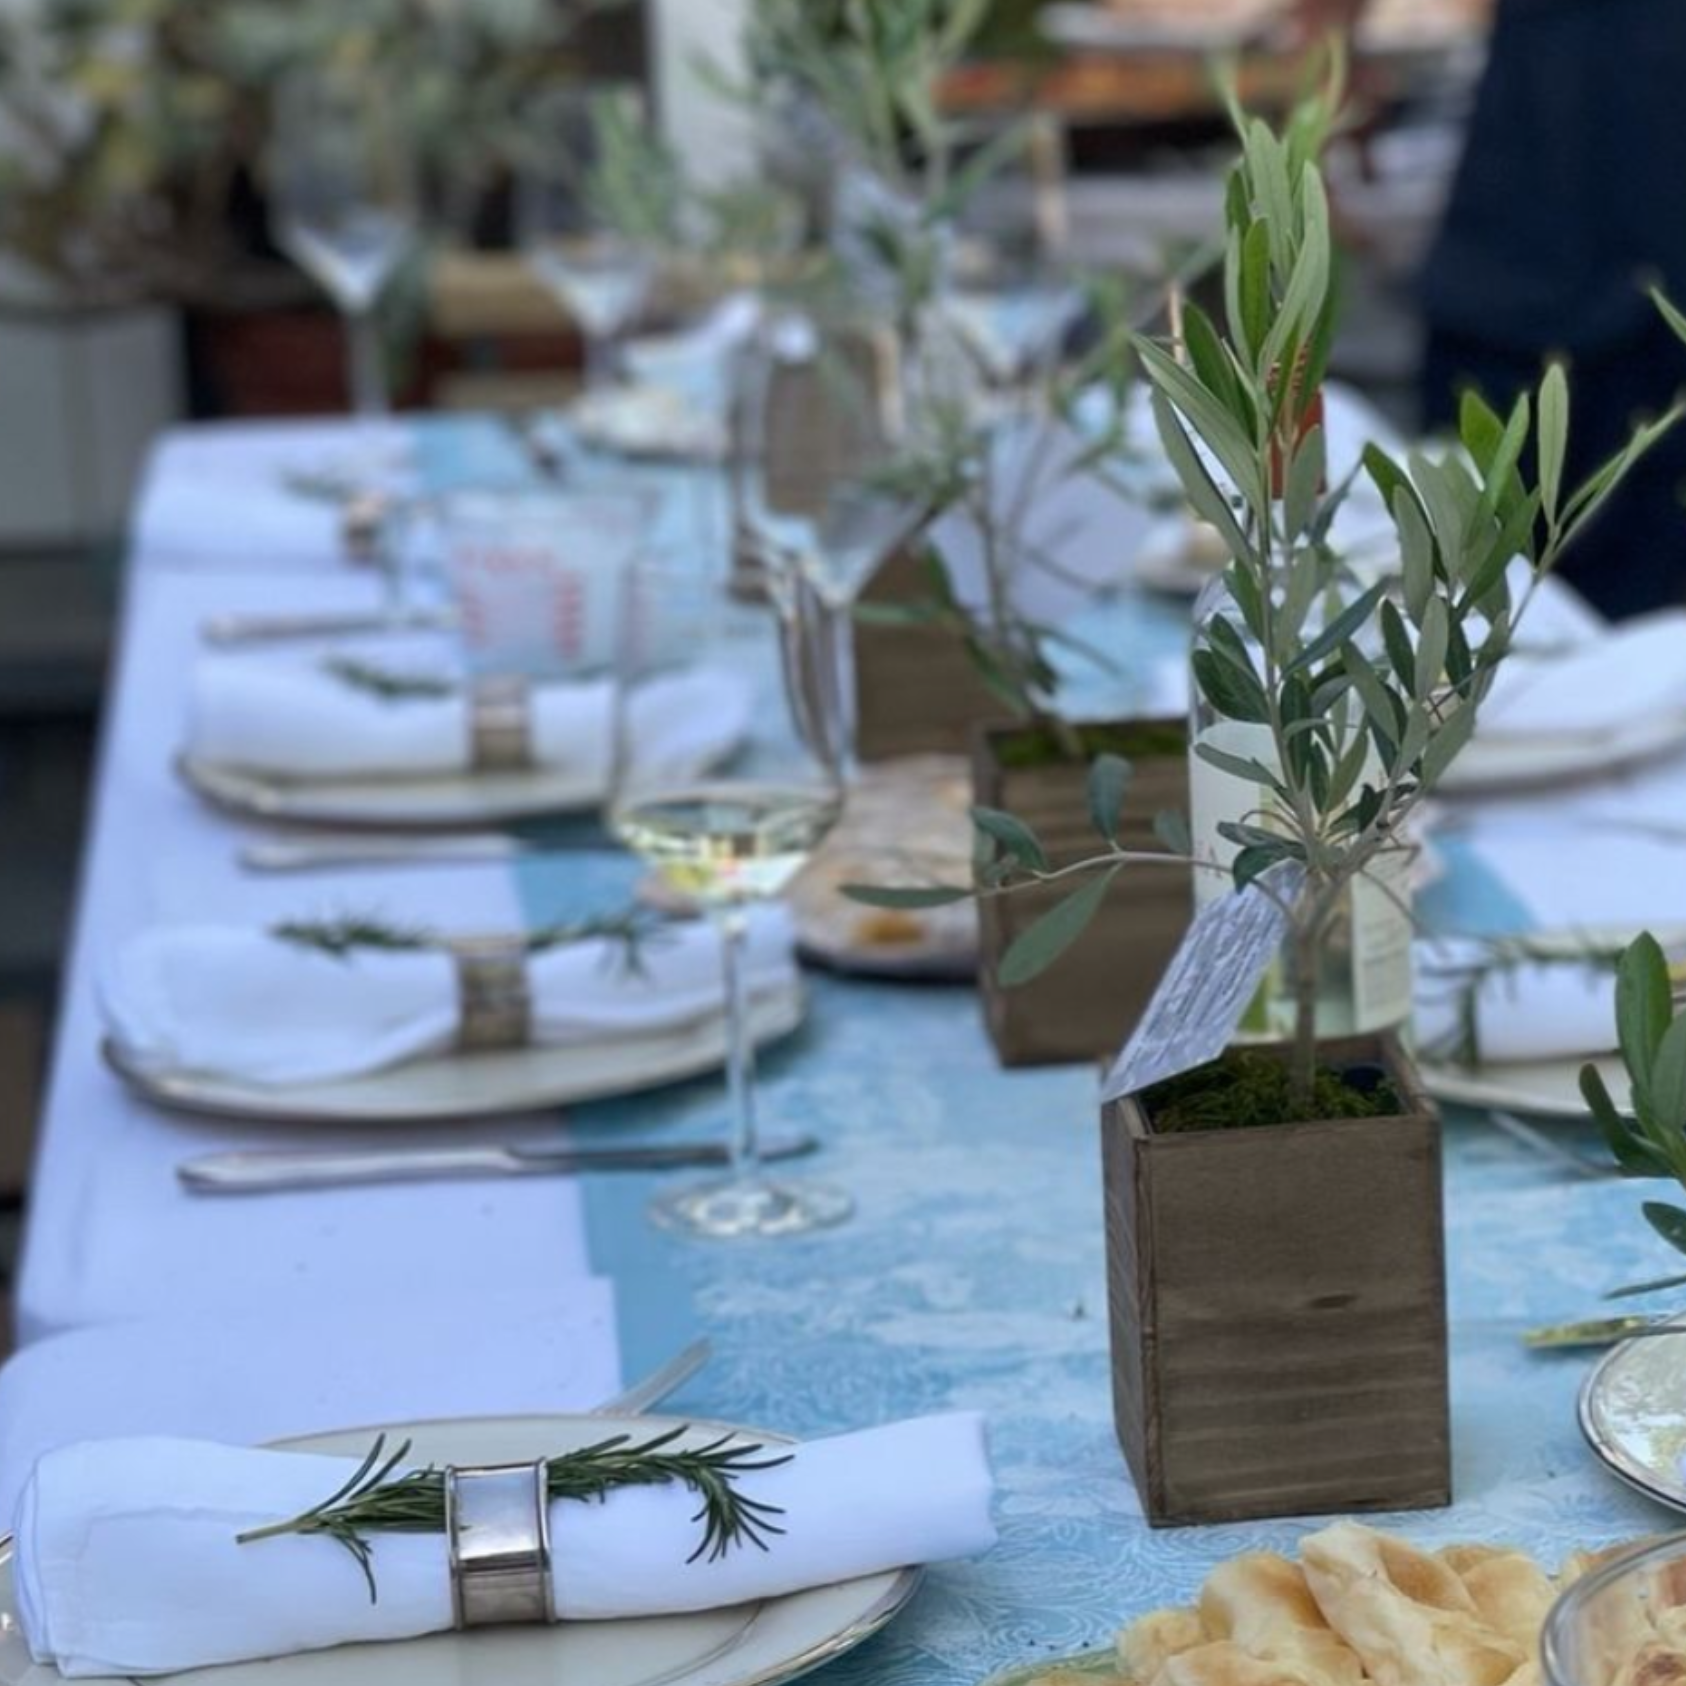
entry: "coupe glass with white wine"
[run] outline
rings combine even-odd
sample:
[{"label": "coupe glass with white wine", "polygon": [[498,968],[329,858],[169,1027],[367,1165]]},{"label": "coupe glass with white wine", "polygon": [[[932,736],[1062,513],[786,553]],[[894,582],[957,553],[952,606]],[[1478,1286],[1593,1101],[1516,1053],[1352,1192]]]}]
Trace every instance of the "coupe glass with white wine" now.
[{"label": "coupe glass with white wine", "polygon": [[[746,995],[743,960],[749,908],[781,897],[837,821],[842,807],[844,747],[836,722],[814,729],[830,691],[819,685],[798,712],[803,727],[792,729],[781,698],[789,649],[781,648],[782,614],[767,606],[732,605],[720,577],[699,564],[640,558],[627,570],[618,641],[614,748],[608,818],[613,833],[649,865],[667,896],[710,917],[719,929],[724,969],[728,1087],[731,1106],[731,1168],[726,1177],[681,1188],[656,1200],[651,1213],[663,1227],[716,1238],[794,1235],[843,1221],[853,1209],[848,1195],[816,1183],[766,1176],[759,1159],[751,1004]],[[702,661],[748,675],[759,693],[747,742],[727,769],[703,773],[654,758],[636,731],[639,690],[669,668]]]},{"label": "coupe glass with white wine", "polygon": [[418,238],[417,194],[412,155],[396,92],[375,67],[318,67],[286,76],[277,88],[274,104],[274,133],[268,161],[268,184],[273,235],[282,249],[329,294],[345,322],[348,342],[348,384],[354,412],[366,418],[386,415],[389,403],[376,306]]}]

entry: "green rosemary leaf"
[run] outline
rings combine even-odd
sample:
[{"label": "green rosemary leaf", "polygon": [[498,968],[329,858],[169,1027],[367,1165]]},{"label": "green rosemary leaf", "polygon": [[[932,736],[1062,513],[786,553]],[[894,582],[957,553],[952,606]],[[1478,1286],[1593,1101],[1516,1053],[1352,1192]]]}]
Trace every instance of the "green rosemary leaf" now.
[{"label": "green rosemary leaf", "polygon": [[[761,1443],[738,1443],[728,1434],[689,1449],[678,1444],[689,1432],[689,1425],[680,1425],[637,1444],[621,1433],[546,1461],[546,1495],[550,1501],[594,1502],[624,1488],[679,1484],[691,1489],[701,1503],[694,1519],[702,1524],[701,1538],[688,1561],[716,1560],[739,1548],[769,1549],[770,1539],[783,1533],[782,1508],[738,1491],[739,1478],[789,1463],[791,1453],[770,1453]],[[433,1467],[394,1474],[411,1449],[408,1440],[387,1456],[384,1436],[379,1436],[351,1478],[328,1499],[293,1518],[247,1531],[235,1537],[241,1545],[286,1535],[323,1535],[336,1541],[353,1556],[368,1586],[371,1602],[379,1601],[369,1535],[385,1532],[444,1533],[446,1472]]]},{"label": "green rosemary leaf", "polygon": [[459,687],[454,681],[435,675],[397,672],[344,654],[335,654],[325,658],[322,664],[323,670],[347,686],[389,702],[445,699],[457,694]]}]

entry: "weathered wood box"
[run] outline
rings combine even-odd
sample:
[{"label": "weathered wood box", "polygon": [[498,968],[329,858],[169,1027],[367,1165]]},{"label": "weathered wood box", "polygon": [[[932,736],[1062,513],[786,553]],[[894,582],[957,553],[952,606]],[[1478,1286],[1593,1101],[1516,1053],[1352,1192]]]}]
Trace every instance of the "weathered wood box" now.
[{"label": "weathered wood box", "polygon": [[1102,1123],[1115,1422],[1149,1522],[1161,1525],[1447,1505],[1451,1501],[1440,1121],[1393,1038],[1327,1043],[1325,1061],[1339,1069],[1381,1068],[1405,1103],[1399,1117],[1157,1135],[1138,1098],[1106,1107]]},{"label": "weathered wood box", "polygon": [[[866,763],[915,754],[966,754],[978,728],[1003,714],[1002,704],[981,679],[960,634],[951,627],[934,625],[885,625],[862,618],[854,628],[857,752]],[[917,544],[897,552],[877,572],[862,592],[862,603],[900,605],[924,603],[932,596],[927,567]]]},{"label": "weathered wood box", "polygon": [[[1117,878],[1090,926],[1048,970],[1026,984],[1007,989],[998,982],[1001,959],[1016,938],[1077,886],[1070,882],[1021,890],[980,903],[980,990],[987,1026],[1001,1061],[1007,1067],[1085,1061],[1116,1054],[1128,1038],[1185,934],[1192,914],[1191,869],[1184,864],[1129,865]],[[1096,854],[1105,847],[1089,816],[1087,789],[1089,762],[1048,756],[1038,745],[1047,736],[1033,727],[993,727],[976,734],[973,747],[974,793],[979,804],[1006,810],[1033,827],[1055,867]],[[1154,816],[1169,809],[1185,815],[1189,804],[1185,724],[1178,719],[1079,726],[1088,754],[1110,751],[1128,758],[1134,768],[1118,839],[1126,849],[1164,852],[1153,831]]]}]

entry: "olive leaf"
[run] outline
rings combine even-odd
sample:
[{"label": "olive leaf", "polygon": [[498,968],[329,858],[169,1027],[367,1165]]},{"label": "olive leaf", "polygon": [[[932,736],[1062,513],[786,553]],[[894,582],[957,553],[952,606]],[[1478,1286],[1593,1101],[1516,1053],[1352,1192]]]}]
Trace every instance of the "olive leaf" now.
[{"label": "olive leaf", "polygon": [[1090,880],[1058,903],[1020,935],[1005,952],[999,970],[999,981],[1003,987],[1019,987],[1033,980],[1055,962],[1086,930],[1122,867],[1115,866]]}]

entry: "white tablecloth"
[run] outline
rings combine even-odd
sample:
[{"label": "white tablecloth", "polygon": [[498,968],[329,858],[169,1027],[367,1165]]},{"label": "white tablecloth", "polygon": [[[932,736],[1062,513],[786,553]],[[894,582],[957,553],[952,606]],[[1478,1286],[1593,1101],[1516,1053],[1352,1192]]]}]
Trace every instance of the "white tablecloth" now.
[{"label": "white tablecloth", "polygon": [[[579,1190],[570,1179],[443,1183],[227,1200],[186,1194],[175,1179],[180,1160],[216,1148],[365,1140],[303,1128],[240,1127],[167,1115],[132,1099],[100,1062],[95,977],[115,938],[156,920],[250,920],[354,906],[420,922],[448,904],[455,919],[486,929],[509,928],[521,918],[509,870],[498,864],[290,879],[244,876],[234,862],[243,827],[208,810],[177,781],[170,766],[181,736],[185,685],[201,619],[217,611],[374,608],[377,586],[341,564],[308,573],[249,553],[234,572],[183,566],[144,539],[131,559],[119,660],[112,690],[16,1303],[20,1343],[135,1319],[138,1326],[25,1353],[0,1380],[0,1495],[13,1489],[28,1456],[58,1432],[51,1418],[125,1431],[167,1429],[256,1439],[298,1425],[498,1409],[573,1408],[615,1388],[620,1366],[610,1290],[589,1268]],[[180,469],[200,473],[217,453],[236,484],[243,438],[274,454],[274,430],[235,428],[168,440],[155,461],[148,496]],[[351,1353],[374,1319],[387,1325],[362,1371],[345,1377],[339,1410],[317,1371],[288,1372],[282,1330],[310,1321],[323,1354]],[[556,1135],[554,1118],[488,1126],[499,1139]],[[571,1331],[565,1363],[554,1339],[516,1338],[519,1330]],[[457,1366],[443,1359],[479,1326],[483,1339]],[[142,1376],[134,1356],[149,1349],[161,1360]]]}]

